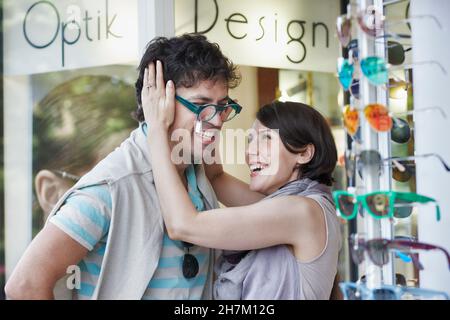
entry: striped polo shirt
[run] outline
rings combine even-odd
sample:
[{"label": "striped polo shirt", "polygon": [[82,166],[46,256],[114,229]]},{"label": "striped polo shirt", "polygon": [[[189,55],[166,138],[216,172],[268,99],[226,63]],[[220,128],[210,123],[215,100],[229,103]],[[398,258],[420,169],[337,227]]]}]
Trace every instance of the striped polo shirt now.
[{"label": "striped polo shirt", "polygon": [[[112,209],[112,202],[108,184],[102,184],[79,189],[70,195],[60,210],[49,220],[76,241],[89,250],[87,254],[79,263],[81,274],[81,289],[74,290],[73,299],[90,299],[95,289],[100,272],[107,241]],[[201,299],[208,275],[210,249],[197,246],[189,247],[189,253],[195,256],[199,264],[199,273],[193,278],[187,279],[183,276],[182,267],[184,255],[187,251],[183,247],[181,241],[174,241],[167,236],[167,232],[164,232],[162,251],[156,270],[142,298],[147,300],[174,299],[194,300]],[[197,186],[194,167],[193,164],[186,169],[186,175],[188,182],[188,189],[191,200],[199,212],[204,210],[204,203]]]}]

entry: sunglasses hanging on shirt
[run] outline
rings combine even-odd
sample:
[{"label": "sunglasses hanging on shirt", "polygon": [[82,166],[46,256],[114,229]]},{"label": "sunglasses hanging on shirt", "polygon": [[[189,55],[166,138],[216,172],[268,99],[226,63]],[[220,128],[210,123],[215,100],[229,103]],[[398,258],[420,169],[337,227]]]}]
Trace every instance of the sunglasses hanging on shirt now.
[{"label": "sunglasses hanging on shirt", "polygon": [[182,269],[183,275],[186,279],[190,279],[194,277],[198,274],[199,270],[199,264],[197,258],[193,255],[189,253],[190,248],[193,247],[193,244],[186,242],[182,241],[183,247],[185,251],[185,252],[182,263]]}]

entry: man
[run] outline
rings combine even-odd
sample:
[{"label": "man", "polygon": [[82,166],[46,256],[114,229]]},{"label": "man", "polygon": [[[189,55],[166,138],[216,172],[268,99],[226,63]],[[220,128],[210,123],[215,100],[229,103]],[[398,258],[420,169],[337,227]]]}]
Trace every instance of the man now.
[{"label": "man", "polygon": [[[232,63],[221,52],[217,45],[209,43],[204,36],[185,35],[169,39],[157,38],[150,42],[139,66],[139,75],[136,85],[136,98],[139,105],[135,115],[140,125],[121,146],[103,160],[60,199],[51,213],[46,225],[29,246],[10,278],[5,288],[8,297],[14,299],[54,299],[53,291],[57,281],[66,275],[68,268],[77,265],[81,272],[79,289],[72,291],[72,298],[80,299],[207,299],[212,297],[212,266],[214,255],[212,250],[172,240],[166,234],[153,181],[146,140],[147,128],[141,106],[141,94],[145,69],[152,62],[164,68],[165,81],[172,80],[183,103],[178,102],[172,131],[181,130],[190,133],[190,144],[178,152],[184,160],[188,151],[190,160],[200,160],[204,150],[213,140],[206,130],[220,128],[227,118],[222,115],[227,113],[228,89],[237,85],[239,78]],[[201,210],[218,207],[217,201],[202,167],[184,161],[176,165],[194,204]],[[205,123],[203,109],[196,106],[213,103],[214,114],[207,114]],[[76,277],[74,282],[66,285],[77,284]],[[195,148],[199,144],[204,148]]]}]

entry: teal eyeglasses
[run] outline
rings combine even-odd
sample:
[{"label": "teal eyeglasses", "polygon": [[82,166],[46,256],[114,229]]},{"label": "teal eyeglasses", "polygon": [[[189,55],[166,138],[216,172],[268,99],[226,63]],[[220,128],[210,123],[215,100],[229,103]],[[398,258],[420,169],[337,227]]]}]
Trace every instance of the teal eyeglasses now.
[{"label": "teal eyeglasses", "polygon": [[223,123],[224,122],[229,121],[242,111],[242,107],[231,99],[229,98],[227,103],[224,105],[207,104],[201,105],[197,105],[177,95],[175,95],[176,100],[186,107],[191,111],[197,115],[197,119],[206,122],[212,120],[218,113]]}]

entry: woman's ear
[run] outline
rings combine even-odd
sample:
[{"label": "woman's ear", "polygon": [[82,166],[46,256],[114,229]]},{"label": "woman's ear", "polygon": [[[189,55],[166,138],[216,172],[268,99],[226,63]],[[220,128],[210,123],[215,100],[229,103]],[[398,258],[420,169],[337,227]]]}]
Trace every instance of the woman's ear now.
[{"label": "woman's ear", "polygon": [[308,163],[311,161],[315,153],[315,146],[312,144],[308,144],[303,151],[300,152],[297,157],[297,164],[300,165]]},{"label": "woman's ear", "polygon": [[38,201],[42,209],[46,215],[50,213],[60,197],[65,191],[64,184],[59,177],[52,172],[48,170],[42,170],[37,173],[35,180],[35,188]]}]

